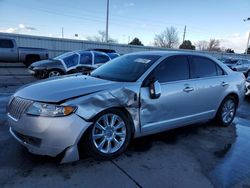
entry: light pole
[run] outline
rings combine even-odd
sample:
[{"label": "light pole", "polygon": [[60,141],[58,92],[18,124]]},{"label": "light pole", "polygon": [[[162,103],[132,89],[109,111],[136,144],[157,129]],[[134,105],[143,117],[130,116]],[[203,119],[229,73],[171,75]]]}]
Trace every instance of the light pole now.
[{"label": "light pole", "polygon": [[108,44],[108,36],[109,22],[109,0],[107,0],[107,9],[106,22],[106,41]]},{"label": "light pole", "polygon": [[[247,54],[249,46],[250,38],[250,33],[249,31],[248,37],[246,49],[246,54]],[[250,21],[250,17],[246,19],[244,19],[244,22],[249,21]]]}]

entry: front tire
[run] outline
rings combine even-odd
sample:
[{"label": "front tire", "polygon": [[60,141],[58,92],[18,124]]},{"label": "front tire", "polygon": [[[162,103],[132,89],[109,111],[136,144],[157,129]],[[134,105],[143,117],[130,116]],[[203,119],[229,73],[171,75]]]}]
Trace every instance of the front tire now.
[{"label": "front tire", "polygon": [[50,70],[48,73],[48,78],[50,78],[60,76],[62,75],[62,72],[58,70]]},{"label": "front tire", "polygon": [[237,109],[237,105],[238,105],[237,101],[234,96],[229,96],[225,98],[221,104],[216,116],[216,122],[220,125],[225,127],[230,125],[233,121],[236,114]]},{"label": "front tire", "polygon": [[122,154],[129,144],[132,136],[131,126],[128,119],[122,111],[116,109],[112,109],[104,112],[98,115],[95,119],[94,123],[88,132],[87,139],[87,145],[88,153],[94,157],[98,159],[102,159],[107,160],[115,158]]}]

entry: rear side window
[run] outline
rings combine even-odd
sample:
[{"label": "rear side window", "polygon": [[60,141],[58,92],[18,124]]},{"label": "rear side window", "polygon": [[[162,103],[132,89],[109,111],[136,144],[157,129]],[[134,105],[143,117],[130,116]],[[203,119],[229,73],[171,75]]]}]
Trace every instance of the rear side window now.
[{"label": "rear side window", "polygon": [[169,82],[174,81],[185,80],[189,79],[189,65],[188,60],[186,56],[175,56],[177,57],[172,57],[165,60],[158,65],[155,70],[153,74],[154,74],[154,79],[159,81],[161,83]]},{"label": "rear side window", "polygon": [[80,55],[80,64],[85,64],[92,65],[92,56],[91,52],[82,52]]},{"label": "rear side window", "polygon": [[192,59],[191,64],[191,78],[201,78],[217,76],[217,64],[211,60],[207,58],[200,57],[196,57],[194,56],[190,59]]},{"label": "rear side window", "polygon": [[14,45],[12,40],[4,39],[0,39],[0,48],[14,48]]},{"label": "rear side window", "polygon": [[247,60],[242,60],[243,64],[249,64],[249,61]]},{"label": "rear side window", "polygon": [[70,68],[77,65],[78,64],[79,56],[80,55],[74,54],[73,55],[63,58],[64,63],[65,63],[67,68]]},{"label": "rear side window", "polygon": [[94,64],[105,63],[111,59],[107,56],[107,55],[99,53],[94,52],[94,57],[95,55],[94,60]]},{"label": "rear side window", "polygon": [[120,56],[116,53],[108,53],[107,55],[112,59],[117,58],[115,57],[119,57]]},{"label": "rear side window", "polygon": [[225,74],[222,68],[217,65],[216,64],[217,74],[218,76],[222,75],[226,75]]}]

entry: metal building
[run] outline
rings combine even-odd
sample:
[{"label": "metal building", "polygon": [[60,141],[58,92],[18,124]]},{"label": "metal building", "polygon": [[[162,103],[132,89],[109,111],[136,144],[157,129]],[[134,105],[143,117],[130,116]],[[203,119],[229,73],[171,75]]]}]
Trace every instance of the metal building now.
[{"label": "metal building", "polygon": [[232,54],[215,52],[201,51],[174,49],[159,48],[150,46],[139,46],[120,44],[106,43],[87,41],[71,39],[56,38],[40,36],[35,36],[18,34],[4,33],[0,33],[0,38],[12,38],[16,40],[18,46],[23,47],[29,47],[44,48],[49,50],[49,57],[51,58],[66,52],[74,50],[99,48],[112,49],[116,50],[118,53],[123,54],[131,52],[151,50],[185,51],[193,53],[208,54],[213,56],[217,58],[229,57],[233,57],[250,59],[250,55],[242,54]]}]

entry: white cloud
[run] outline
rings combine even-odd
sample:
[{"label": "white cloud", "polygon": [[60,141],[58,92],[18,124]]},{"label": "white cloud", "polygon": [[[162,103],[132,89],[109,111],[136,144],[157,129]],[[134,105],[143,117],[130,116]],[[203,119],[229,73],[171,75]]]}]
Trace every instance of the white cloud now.
[{"label": "white cloud", "polygon": [[0,29],[0,32],[13,33],[25,33],[36,30],[36,28],[32,27],[26,26],[23,24],[19,24],[18,27],[12,28],[13,27],[5,29]]},{"label": "white cloud", "polygon": [[248,32],[247,32],[243,34],[236,33],[229,36],[227,36],[224,38],[219,39],[222,47],[234,49],[233,50],[238,53],[243,53],[245,51],[246,47],[246,45],[248,37]]},{"label": "white cloud", "polygon": [[22,29],[26,28],[25,27],[23,24],[19,24],[19,28]]},{"label": "white cloud", "polygon": [[135,6],[135,3],[131,2],[124,3],[124,6],[127,7],[131,7]]}]

